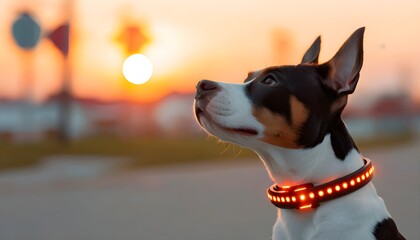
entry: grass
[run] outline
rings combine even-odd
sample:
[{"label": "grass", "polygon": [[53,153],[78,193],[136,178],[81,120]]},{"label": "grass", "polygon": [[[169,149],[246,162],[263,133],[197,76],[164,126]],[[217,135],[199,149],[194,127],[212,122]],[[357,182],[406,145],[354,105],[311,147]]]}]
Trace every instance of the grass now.
[{"label": "grass", "polygon": [[394,147],[409,143],[410,142],[414,140],[415,140],[416,136],[414,133],[410,132],[406,132],[398,135],[377,135],[375,138],[371,139],[361,140],[355,139],[356,144],[362,152],[373,149],[384,148]]},{"label": "grass", "polygon": [[[30,166],[38,163],[42,159],[49,156],[60,155],[101,155],[121,157],[126,157],[134,160],[128,167],[132,168],[184,163],[188,162],[203,161],[223,161],[235,159],[257,159],[256,155],[249,150],[243,149],[237,146],[218,142],[216,139],[207,137],[162,138],[154,137],[150,138],[142,137],[126,139],[122,139],[114,136],[98,136],[70,142],[67,144],[61,144],[55,141],[47,140],[39,142],[20,144],[16,144],[6,141],[0,141],[0,170]],[[406,135],[387,137],[382,136],[368,141],[355,141],[362,152],[373,148],[393,146],[411,141],[415,137],[407,133]]]},{"label": "grass", "polygon": [[89,138],[77,140],[66,144],[61,144],[55,141],[49,140],[34,143],[16,144],[9,142],[0,142],[0,170],[5,169],[24,167],[36,164],[43,158],[55,155],[101,155],[121,157],[126,157],[133,160],[129,167],[140,167],[183,163],[188,162],[199,161],[222,160],[240,158],[256,158],[254,153],[248,150],[242,149],[237,146],[219,142],[213,138],[200,137],[180,138],[173,139],[153,137],[149,138],[140,137],[138,138],[122,139],[114,136],[98,136]]}]

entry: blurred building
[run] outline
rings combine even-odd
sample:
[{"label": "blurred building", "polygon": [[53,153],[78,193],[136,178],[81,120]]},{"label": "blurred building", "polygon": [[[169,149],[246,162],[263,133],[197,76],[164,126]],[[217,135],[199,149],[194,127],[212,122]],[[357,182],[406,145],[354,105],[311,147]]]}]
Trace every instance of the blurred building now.
[{"label": "blurred building", "polygon": [[295,50],[295,42],[293,32],[292,30],[281,28],[275,28],[271,33],[271,44],[273,49],[272,54],[272,62],[278,65],[290,64],[292,61],[293,54]]},{"label": "blurred building", "polygon": [[[111,102],[85,98],[72,98],[69,117],[69,137],[74,139],[97,135],[114,135],[122,137],[149,136],[174,137],[187,136],[193,136],[202,132],[196,122],[193,112],[194,97],[192,93],[171,93],[159,101],[152,103],[140,103],[124,101],[115,101]],[[415,105],[406,94],[395,94],[380,97],[370,108],[362,109],[346,108],[343,114],[345,122],[353,136],[358,139],[369,139],[380,136],[400,135],[413,133],[420,134],[420,104]],[[60,95],[51,96],[41,104],[35,104],[19,100],[0,100],[0,139],[15,141],[35,140],[55,137],[59,135],[58,127],[59,121]]]},{"label": "blurred building", "polygon": [[157,123],[162,134],[166,134],[167,136],[171,136],[190,135],[195,134],[200,131],[200,130],[193,114],[193,106],[194,98],[192,94],[188,94],[172,93],[160,101],[157,105],[154,112],[154,118]]},{"label": "blurred building", "polygon": [[420,105],[415,105],[407,94],[399,93],[401,94],[389,95],[385,95],[376,100],[376,101],[370,108],[363,110],[348,108],[344,111],[343,116],[351,134],[356,138],[361,139],[367,139],[375,137],[400,136],[410,134],[420,134]]},{"label": "blurred building", "polygon": [[[72,98],[70,109],[69,132],[70,138],[76,139],[94,135],[114,135],[125,137],[158,135],[171,137],[172,136],[191,135],[196,134],[200,131],[193,115],[192,107],[194,98],[192,94],[184,94],[174,93],[167,96],[158,102],[147,104],[122,101],[107,102],[93,99],[81,98]],[[59,114],[60,100],[58,95],[53,95],[41,104],[28,103],[24,101],[0,99],[0,139],[6,139],[16,141],[36,140],[45,138],[54,137],[58,134]]]}]

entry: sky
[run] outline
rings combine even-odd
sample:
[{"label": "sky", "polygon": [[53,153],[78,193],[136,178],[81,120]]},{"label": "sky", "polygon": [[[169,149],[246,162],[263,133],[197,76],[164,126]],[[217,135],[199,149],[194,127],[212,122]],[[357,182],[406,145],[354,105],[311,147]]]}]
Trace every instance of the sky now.
[{"label": "sky", "polygon": [[[108,100],[154,101],[172,92],[190,93],[194,91],[196,83],[201,79],[241,83],[248,72],[273,65],[298,64],[303,54],[317,36],[322,36],[320,62],[328,61],[352,32],[362,26],[366,26],[364,46],[364,64],[356,93],[349,100],[361,105],[382,93],[395,93],[406,88],[416,101],[420,101],[420,70],[418,60],[420,56],[420,31],[418,25],[420,21],[420,2],[413,0],[389,1],[365,1],[361,0],[347,1],[301,1],[261,0],[257,1],[221,0],[202,1],[192,0],[75,0],[71,1],[55,0],[0,0],[0,98],[17,98],[23,96],[30,85],[30,97],[40,102],[59,89],[62,83],[62,58],[49,39],[43,38],[33,51],[25,53],[16,46],[10,31],[12,23],[22,9],[30,10],[40,24],[45,35],[66,21],[66,15],[71,9],[71,43],[70,50],[71,74],[71,89],[75,96]],[[150,81],[142,85],[133,85],[124,80],[121,70],[125,55],[122,44],[116,40],[126,23],[140,25],[150,40],[141,53],[145,54],[153,63],[154,73]],[[24,63],[28,58],[33,64],[25,68]]]}]

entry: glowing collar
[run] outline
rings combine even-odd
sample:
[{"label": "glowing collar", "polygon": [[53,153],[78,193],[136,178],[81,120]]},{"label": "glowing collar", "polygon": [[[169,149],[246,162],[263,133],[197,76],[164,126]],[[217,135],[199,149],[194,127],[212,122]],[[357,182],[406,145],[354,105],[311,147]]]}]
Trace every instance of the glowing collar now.
[{"label": "glowing collar", "polygon": [[351,193],[361,188],[372,180],[374,168],[370,160],[364,157],[364,166],[358,170],[348,175],[320,185],[315,186],[311,183],[294,186],[284,186],[280,187],[275,184],[267,189],[268,197],[270,200],[276,207],[284,209],[299,209],[314,208],[318,207],[320,203],[338,198]]}]

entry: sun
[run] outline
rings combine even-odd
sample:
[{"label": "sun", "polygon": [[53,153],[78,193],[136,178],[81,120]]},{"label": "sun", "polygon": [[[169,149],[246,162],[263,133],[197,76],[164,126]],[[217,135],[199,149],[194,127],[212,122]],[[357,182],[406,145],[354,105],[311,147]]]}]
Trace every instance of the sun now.
[{"label": "sun", "polygon": [[124,77],[130,82],[134,84],[143,84],[150,80],[151,77],[153,72],[153,66],[151,62],[145,55],[139,54],[133,54],[126,59],[123,64],[123,68],[122,69]]}]

